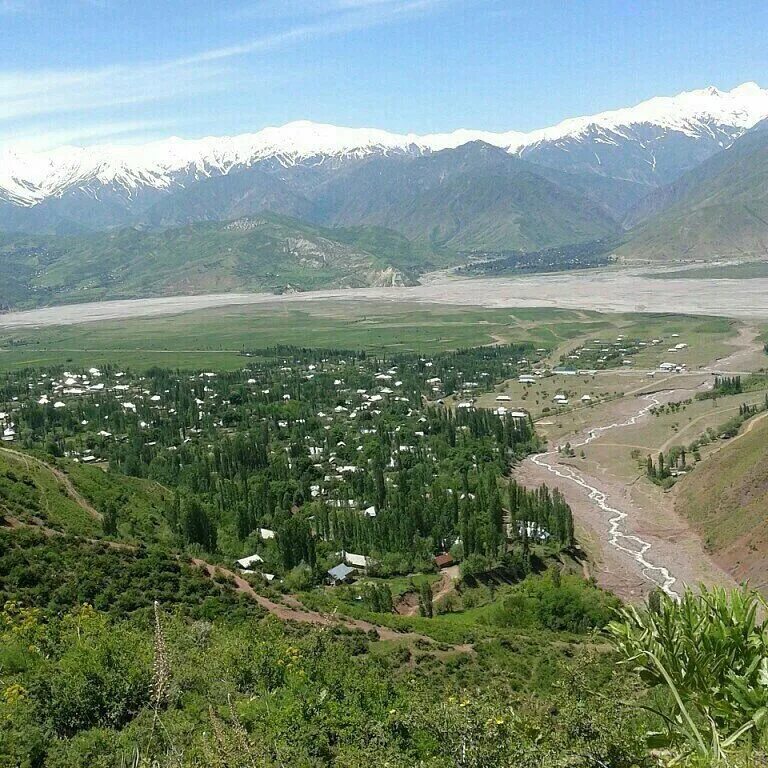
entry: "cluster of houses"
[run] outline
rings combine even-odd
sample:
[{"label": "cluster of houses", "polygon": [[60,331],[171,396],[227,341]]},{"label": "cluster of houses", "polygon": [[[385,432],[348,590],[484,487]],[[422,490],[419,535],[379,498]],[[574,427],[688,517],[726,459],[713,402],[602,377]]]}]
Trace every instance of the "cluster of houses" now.
[{"label": "cluster of houses", "polygon": [[[368,518],[377,517],[375,505],[352,498],[353,477],[367,464],[357,457],[364,451],[365,438],[378,432],[368,415],[380,415],[386,403],[400,403],[406,418],[393,429],[398,438],[392,446],[388,467],[397,467],[398,455],[418,451],[432,461],[438,461],[429,444],[421,397],[414,401],[413,387],[404,385],[404,380],[413,376],[400,376],[397,365],[377,369],[359,362],[355,367],[341,360],[318,363],[286,361],[282,368],[247,369],[241,383],[270,402],[286,404],[286,416],[270,420],[270,431],[276,438],[269,450],[285,454],[289,467],[294,460],[289,447],[302,439],[318,476],[309,489],[313,499],[322,499],[329,507],[355,509]],[[51,409],[62,414],[71,428],[64,454],[75,462],[92,463],[110,455],[109,443],[126,440],[129,429],[147,430],[147,446],[156,446],[155,451],[175,451],[191,441],[211,440],[211,430],[232,431],[225,423],[233,385],[213,372],[178,375],[173,384],[189,385],[183,407],[190,422],[177,434],[154,437],[152,431],[182,407],[176,391],[156,385],[157,379],[119,371],[92,367],[83,372],[66,371],[57,375],[38,374],[28,379],[28,393],[0,406],[0,438],[7,443],[17,438],[19,416],[25,407]],[[321,374],[326,377],[323,392],[332,381],[331,393],[315,412],[303,410],[298,418],[290,401],[298,396],[296,380],[310,381]],[[345,552],[327,577],[334,583],[348,579],[371,566],[364,556]],[[422,382],[436,399],[447,396],[441,378],[428,372],[434,363],[421,359]],[[275,574],[265,573],[263,557],[256,552],[237,560],[236,567],[246,573],[259,573],[269,582]],[[477,371],[464,382],[459,371],[460,393],[474,397],[478,390],[487,389],[488,372]],[[500,400],[496,413],[514,418],[528,418],[526,411],[509,409]],[[276,532],[261,528],[260,535],[264,541],[274,538]],[[343,440],[338,435],[337,425],[343,425]]]},{"label": "cluster of houses", "polygon": [[375,564],[373,560],[363,555],[351,553],[343,550],[339,553],[340,561],[338,564],[327,571],[327,580],[333,586],[343,583],[349,582],[357,575],[367,573],[369,568]]},{"label": "cluster of houses", "polygon": [[[264,564],[264,559],[259,553],[253,554],[236,560],[235,564],[239,571],[244,574],[260,574],[267,582],[271,582],[275,580],[275,574],[265,572],[260,566]],[[258,528],[258,534],[262,541],[274,540],[277,537],[275,531],[265,528]]]}]

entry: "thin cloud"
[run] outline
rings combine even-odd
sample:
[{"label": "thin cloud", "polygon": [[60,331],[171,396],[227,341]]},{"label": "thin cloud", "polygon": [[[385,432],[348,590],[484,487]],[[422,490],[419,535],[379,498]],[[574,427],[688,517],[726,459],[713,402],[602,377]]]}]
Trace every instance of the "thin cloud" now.
[{"label": "thin cloud", "polygon": [[[184,63],[224,59],[276,48],[287,44],[348,33],[396,22],[402,19],[428,12],[449,4],[454,0],[334,0],[320,4],[307,0],[299,0],[283,6],[282,13],[289,15],[300,12],[304,17],[311,8],[321,5],[323,12],[319,20],[237,44],[208,50],[184,59]],[[255,16],[258,8],[250,8]]]},{"label": "thin cloud", "polygon": [[17,152],[36,151],[43,151],[75,143],[85,144],[96,143],[129,143],[133,140],[145,140],[149,133],[168,129],[171,123],[167,121],[143,120],[133,120],[131,121],[99,122],[87,125],[76,124],[70,127],[52,130],[43,124],[37,125],[33,131],[17,132],[0,132],[0,147],[11,147]]},{"label": "thin cloud", "polygon": [[[204,50],[171,60],[83,69],[12,70],[0,71],[0,136],[19,133],[20,127],[44,116],[59,115],[78,116],[83,124],[83,139],[88,138],[88,122],[99,124],[92,116],[96,111],[153,102],[167,104],[180,99],[228,90],[242,78],[235,61],[243,57],[318,39],[342,35],[394,22],[429,12],[454,0],[333,0],[322,5],[335,11],[311,21],[229,45]],[[0,0],[0,4],[18,3],[22,0]]]},{"label": "thin cloud", "polygon": [[217,90],[219,78],[228,73],[224,69],[213,67],[196,67],[179,61],[156,64],[144,64],[133,67],[117,66],[88,70],[63,71],[49,70],[34,72],[16,71],[0,73],[0,123],[45,115],[81,112],[107,107],[121,106],[166,100],[173,96]]},{"label": "thin cloud", "polygon": [[395,9],[410,4],[410,0],[283,0],[277,3],[272,0],[261,0],[242,6],[234,14],[241,17],[260,18],[269,18],[293,16],[316,16],[333,14],[352,10],[369,9],[375,7]]},{"label": "thin cloud", "polygon": [[32,0],[0,0],[0,14],[12,14],[30,12],[37,4]]}]

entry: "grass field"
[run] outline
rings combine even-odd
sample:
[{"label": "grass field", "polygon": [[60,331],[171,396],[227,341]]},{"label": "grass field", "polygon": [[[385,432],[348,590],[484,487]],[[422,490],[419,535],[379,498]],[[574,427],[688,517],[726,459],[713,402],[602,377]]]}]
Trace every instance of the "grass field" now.
[{"label": "grass field", "polygon": [[549,349],[565,348],[568,343],[582,338],[622,333],[645,338],[677,332],[707,339],[711,351],[733,332],[733,321],[714,318],[681,317],[669,315],[605,315],[589,311],[542,309],[487,309],[430,305],[330,301],[299,304],[225,307],[158,318],[124,320],[42,328],[0,331],[0,369],[59,365],[86,366],[110,363],[141,369],[156,365],[173,368],[228,370],[243,366],[242,352],[280,344],[325,348],[341,348],[379,352],[432,352],[479,345],[529,340]]},{"label": "grass field", "polygon": [[65,530],[86,536],[95,536],[101,532],[101,525],[68,495],[63,486],[52,473],[32,458],[21,454],[0,450],[0,514],[6,514],[24,523],[36,521],[55,530]]},{"label": "grass field", "polygon": [[642,276],[654,279],[747,279],[768,277],[768,262],[750,262],[737,264],[705,266],[677,271],[661,272],[650,273]]},{"label": "grass field", "polygon": [[[0,448],[0,515],[7,514],[23,523],[40,525],[46,528],[87,537],[100,537],[105,533],[99,516],[110,509],[114,512],[118,537],[130,541],[170,541],[171,535],[164,513],[164,506],[170,503],[171,493],[159,485],[148,480],[107,472],[96,466],[87,466],[65,459],[56,459],[46,454],[28,454],[12,449]],[[67,491],[64,478],[70,482],[85,504]],[[88,504],[95,513],[89,512]]]}]

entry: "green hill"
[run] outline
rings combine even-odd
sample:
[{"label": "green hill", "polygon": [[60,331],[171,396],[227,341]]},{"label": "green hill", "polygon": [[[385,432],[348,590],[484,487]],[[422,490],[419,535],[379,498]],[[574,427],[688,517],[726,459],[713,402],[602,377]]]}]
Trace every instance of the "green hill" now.
[{"label": "green hill", "polygon": [[415,245],[404,236],[380,227],[329,229],[306,224],[287,217],[266,214],[225,222],[198,223],[162,231],[123,229],[115,232],[63,237],[4,236],[0,241],[0,273],[9,278],[0,284],[0,306],[11,307],[64,302],[227,291],[275,291],[413,284],[421,272],[451,261],[451,257],[425,245]]},{"label": "green hill", "polygon": [[768,573],[768,473],[768,420],[757,417],[742,435],[726,445],[706,460],[706,471],[697,471],[682,479],[676,487],[678,511],[692,521],[719,562],[739,580],[749,580],[755,587],[766,588]]}]

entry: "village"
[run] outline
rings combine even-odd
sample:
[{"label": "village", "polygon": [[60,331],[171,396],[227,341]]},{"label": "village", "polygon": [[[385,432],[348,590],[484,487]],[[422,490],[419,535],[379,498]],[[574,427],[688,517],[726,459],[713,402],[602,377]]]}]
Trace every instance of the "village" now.
[{"label": "village", "polygon": [[[289,536],[324,541],[325,580],[336,585],[373,570],[381,573],[431,569],[455,564],[450,551],[461,539],[456,530],[461,508],[479,503],[476,485],[493,464],[495,474],[503,472],[511,459],[536,439],[526,411],[488,413],[481,409],[450,408],[447,404],[457,392],[478,396],[518,373],[519,360],[533,351],[513,346],[403,361],[314,353],[246,356],[247,366],[235,373],[151,371],[141,375],[108,367],[8,375],[0,386],[0,415],[4,444],[43,452],[59,461],[159,480],[169,487],[193,488],[198,496],[209,494],[208,516],[220,530],[219,547],[243,573],[278,580],[306,558],[284,551]],[[454,452],[460,446],[468,452],[469,483],[456,475]],[[435,509],[416,515],[410,505],[416,497]],[[300,532],[284,532],[299,521],[307,527]],[[229,463],[244,465],[234,478]],[[179,536],[195,538],[195,533],[179,531]],[[413,535],[424,539],[414,547]]]}]

